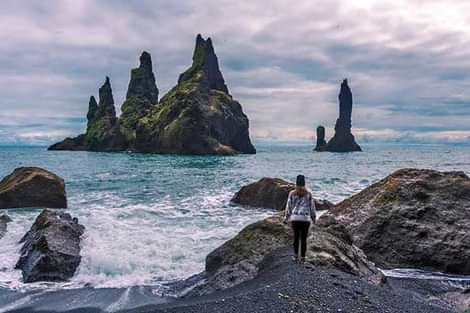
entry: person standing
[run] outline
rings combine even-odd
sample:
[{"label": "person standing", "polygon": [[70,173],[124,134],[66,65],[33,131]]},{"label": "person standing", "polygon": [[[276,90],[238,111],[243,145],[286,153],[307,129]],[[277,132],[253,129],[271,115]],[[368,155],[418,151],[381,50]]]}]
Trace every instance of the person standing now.
[{"label": "person standing", "polygon": [[[308,233],[311,223],[315,223],[316,217],[315,201],[310,191],[306,188],[305,177],[304,175],[298,175],[296,181],[296,188],[289,193],[288,199],[286,204],[284,222],[285,223],[291,222],[294,234],[294,243],[293,243],[295,259],[296,261],[305,262],[305,256],[307,248],[307,241]],[[300,244],[300,259],[299,256],[299,242]]]}]

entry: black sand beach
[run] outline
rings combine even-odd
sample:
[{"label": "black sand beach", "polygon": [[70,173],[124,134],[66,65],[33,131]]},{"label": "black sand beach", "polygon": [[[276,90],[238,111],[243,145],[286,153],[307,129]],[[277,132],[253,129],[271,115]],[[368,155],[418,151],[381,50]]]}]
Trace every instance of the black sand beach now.
[{"label": "black sand beach", "polygon": [[[132,288],[127,291],[116,289],[81,289],[73,291],[62,291],[36,296],[40,301],[23,304],[20,308],[4,311],[11,313],[29,312],[33,313],[76,312],[90,313],[107,312],[150,312],[154,313],[167,312],[189,313],[222,312],[252,313],[311,312],[386,313],[449,313],[456,312],[438,299],[428,300],[430,289],[418,288],[414,291],[402,288],[411,282],[398,279],[389,279],[388,283],[380,287],[369,284],[352,275],[327,267],[316,267],[296,264],[291,259],[290,249],[284,247],[264,259],[263,269],[256,278],[231,288],[205,296],[172,300],[159,298],[144,288]],[[14,300],[17,295],[3,295],[1,297],[3,303]],[[111,299],[117,300],[113,305],[106,302]]]}]

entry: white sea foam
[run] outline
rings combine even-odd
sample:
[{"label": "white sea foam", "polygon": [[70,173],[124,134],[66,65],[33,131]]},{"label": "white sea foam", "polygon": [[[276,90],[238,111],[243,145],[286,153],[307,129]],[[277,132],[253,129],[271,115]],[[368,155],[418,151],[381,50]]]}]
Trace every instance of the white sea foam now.
[{"label": "white sea foam", "polygon": [[[270,214],[264,210],[247,210],[231,206],[228,202],[233,192],[222,191],[218,194],[203,193],[176,201],[167,196],[146,204],[133,204],[127,199],[120,197],[117,193],[107,192],[97,192],[70,198],[71,207],[69,211],[87,228],[82,239],[82,260],[77,273],[69,283],[43,283],[21,284],[21,272],[12,268],[18,259],[20,246],[17,242],[30,226],[37,212],[32,212],[27,217],[23,215],[14,216],[2,244],[6,251],[0,259],[0,286],[17,289],[32,288],[75,288],[87,285],[99,288],[112,287],[127,287],[139,285],[160,285],[167,282],[188,277],[203,270],[205,257],[210,251],[238,232],[244,225]],[[90,202],[96,203],[90,206],[85,205]],[[100,205],[93,199],[100,199]]]}]

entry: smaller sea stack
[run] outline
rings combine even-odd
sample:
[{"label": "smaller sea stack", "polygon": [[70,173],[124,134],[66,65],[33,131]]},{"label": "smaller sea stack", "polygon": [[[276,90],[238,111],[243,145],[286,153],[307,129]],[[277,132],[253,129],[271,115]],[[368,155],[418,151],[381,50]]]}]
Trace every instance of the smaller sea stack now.
[{"label": "smaller sea stack", "polygon": [[325,147],[327,143],[325,139],[325,130],[324,126],[318,126],[316,132],[316,137],[317,139],[316,144],[315,151],[320,151]]},{"label": "smaller sea stack", "polygon": [[326,145],[320,146],[318,145],[319,133],[319,129],[317,129],[317,146],[315,149],[316,151],[347,152],[362,151],[361,147],[356,142],[351,130],[352,125],[351,121],[352,111],[352,104],[353,102],[351,89],[348,85],[347,79],[344,79],[341,85],[339,96],[339,117],[336,122],[335,127],[335,134]]}]

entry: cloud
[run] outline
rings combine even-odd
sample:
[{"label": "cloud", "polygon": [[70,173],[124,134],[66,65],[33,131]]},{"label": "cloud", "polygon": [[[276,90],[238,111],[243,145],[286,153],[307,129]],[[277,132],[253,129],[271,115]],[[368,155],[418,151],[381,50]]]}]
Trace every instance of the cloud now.
[{"label": "cloud", "polygon": [[338,113],[337,95],[341,79],[349,77],[354,97],[353,125],[359,139],[395,140],[410,135],[417,140],[464,140],[470,124],[470,28],[470,3],[456,0],[439,1],[435,0],[356,1],[334,0],[326,2],[299,0],[294,5],[284,0],[263,1],[237,2],[225,0],[169,1],[101,1],[81,0],[21,1],[5,0],[0,5],[0,40],[5,44],[0,46],[0,129],[4,141],[41,142],[47,144],[59,137],[84,131],[88,97],[98,90],[106,75],[110,75],[117,106],[123,102],[128,82],[130,69],[136,66],[140,52],[146,50],[151,51],[158,84],[162,95],[174,85],[179,74],[190,64],[195,34],[200,32],[213,38],[224,75],[231,92],[241,103],[250,120],[252,135],[259,137],[301,139],[311,140],[317,125],[322,124],[331,130]]}]

